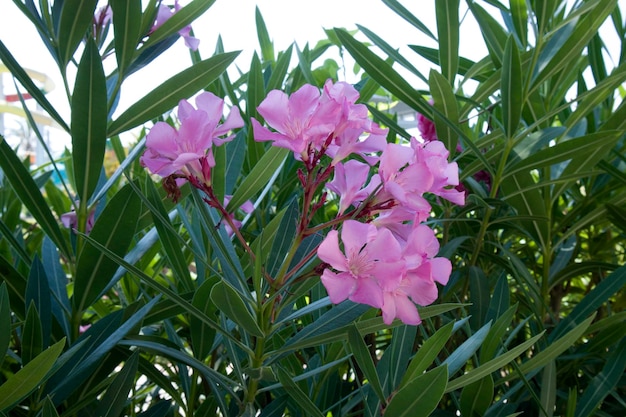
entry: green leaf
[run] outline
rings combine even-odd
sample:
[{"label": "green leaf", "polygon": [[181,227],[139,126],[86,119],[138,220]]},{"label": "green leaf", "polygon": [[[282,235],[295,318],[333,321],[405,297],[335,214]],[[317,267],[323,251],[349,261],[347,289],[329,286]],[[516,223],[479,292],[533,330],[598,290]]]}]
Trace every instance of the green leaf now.
[{"label": "green leaf", "polygon": [[176,234],[176,230],[170,220],[167,212],[153,183],[148,177],[146,183],[146,196],[151,204],[151,206],[156,212],[153,218],[154,225],[158,233],[160,242],[164,250],[172,270],[175,280],[181,284],[185,291],[192,291],[194,287],[190,276],[188,263],[180,243],[180,236]]},{"label": "green leaf", "polygon": [[370,76],[386,89],[412,108],[425,115],[432,115],[432,107],[421,96],[412,85],[393,69],[392,66],[372,52],[364,45],[356,40],[344,30],[339,29],[335,29],[336,34],[344,46],[356,61],[366,72]]},{"label": "green leaf", "polygon": [[453,85],[458,70],[459,62],[459,12],[460,0],[435,0],[435,7],[439,45],[439,59],[441,68],[441,72],[451,85]]},{"label": "green leaf", "polygon": [[490,302],[489,295],[490,292],[488,280],[483,271],[478,267],[472,265],[469,269],[470,300],[472,303],[470,310],[470,324],[473,329],[477,329],[483,325],[487,314]]},{"label": "green leaf", "polygon": [[26,305],[34,304],[38,314],[38,318],[41,334],[41,339],[42,347],[36,352],[37,354],[43,349],[44,343],[47,348],[49,344],[52,323],[51,318],[51,294],[49,284],[49,278],[44,266],[37,255],[36,255],[31,266],[26,288],[25,299]]},{"label": "green leaf", "polygon": [[622,339],[619,345],[606,358],[606,362],[601,372],[595,376],[585,390],[580,400],[576,409],[576,417],[586,417],[594,415],[595,410],[608,395],[612,394],[616,386],[623,377],[626,367],[626,339]]},{"label": "green leaf", "polygon": [[272,146],[264,154],[247,176],[237,188],[227,207],[227,211],[231,212],[239,207],[265,187],[280,168],[284,162],[290,151],[286,149]]},{"label": "green leaf", "polygon": [[[216,333],[215,329],[207,325],[194,316],[191,315],[189,327],[194,355],[198,360],[204,360],[210,353],[215,337]],[[210,297],[211,290],[217,282],[217,278],[206,280],[203,284],[198,287],[193,296],[192,305],[207,316],[214,320],[217,312],[216,306],[212,301]]]},{"label": "green leaf", "polygon": [[441,399],[446,389],[448,373],[447,367],[445,364],[435,368],[427,373],[420,375],[412,380],[405,386],[396,392],[385,411],[385,415],[397,417],[427,417],[434,410]]},{"label": "green leaf", "polygon": [[506,365],[533,345],[543,336],[544,332],[541,333],[501,355],[467,372],[461,376],[449,382],[446,392],[451,392],[479,380]]},{"label": "green leaf", "polygon": [[507,330],[511,324],[517,310],[517,304],[512,306],[497,319],[492,326],[481,348],[480,355],[480,361],[485,362],[494,358],[498,349],[502,346],[502,342]]},{"label": "green leaf", "polygon": [[465,417],[484,416],[492,401],[494,393],[494,383],[491,375],[487,375],[481,379],[465,386],[461,394],[460,405],[461,415]]},{"label": "green leaf", "polygon": [[269,35],[268,31],[260,11],[257,4],[255,8],[255,19],[257,30],[257,34],[260,46],[261,51],[261,55],[264,62],[274,62],[274,47]]},{"label": "green leaf", "polygon": [[5,140],[0,135],[0,167],[19,198],[26,207],[41,228],[50,238],[66,257],[71,258],[72,256],[67,243],[59,227],[57,220],[51,212],[48,204],[42,195],[30,174]]},{"label": "green leaf", "polygon": [[517,37],[523,49],[527,46],[528,20],[528,10],[526,0],[510,0],[510,10],[513,23]]},{"label": "green leaf", "polygon": [[542,374],[541,387],[541,393],[540,397],[542,409],[546,412],[546,417],[553,417],[557,394],[557,371],[556,362],[552,359],[545,367]]},{"label": "green leaf", "polygon": [[450,153],[449,160],[451,160],[455,154],[458,142],[458,135],[450,125],[458,123],[459,117],[457,101],[449,81],[445,79],[442,75],[431,69],[429,77],[429,86],[434,102],[435,107],[445,118],[435,115],[434,120],[436,128],[437,136],[445,145]]},{"label": "green leaf", "polygon": [[291,60],[292,53],[293,49],[293,43],[286,50],[279,53],[279,56],[275,66],[272,70],[269,80],[267,84],[267,91],[270,91],[274,89],[279,89],[283,86],[285,78],[287,74]]},{"label": "green leaf", "polygon": [[276,274],[283,268],[285,272],[288,265],[284,265],[287,256],[294,240],[300,214],[297,200],[293,199],[287,207],[284,215],[276,231],[276,233],[272,238],[273,243],[269,255],[266,259],[266,270],[272,277],[277,278]]},{"label": "green leaf", "polygon": [[[585,332],[595,317],[595,313],[593,315],[557,340],[553,340],[549,346],[536,354],[530,359],[520,365],[519,369],[520,373],[525,374],[535,369],[541,368],[557,357],[571,347]],[[506,380],[510,379],[509,377],[505,377]]]},{"label": "green leaf", "polygon": [[360,368],[382,404],[386,404],[386,398],[375,367],[370,352],[357,328],[354,324],[348,331],[348,341],[350,348],[350,350]]},{"label": "green leaf", "polygon": [[50,398],[51,397],[46,397],[44,401],[43,402],[42,412],[41,417],[59,417],[59,416],[54,405],[54,404]]},{"label": "green leaf", "polygon": [[454,351],[446,359],[442,364],[447,364],[451,375],[457,372],[474,354],[481,346],[487,336],[491,326],[491,322],[490,321],[473,334]]},{"label": "green leaf", "polygon": [[141,25],[137,23],[140,22],[142,17],[141,0],[113,0],[109,2],[113,15],[113,22],[115,49],[118,70],[122,78],[125,71],[132,62],[139,39],[140,35]]},{"label": "green leaf", "polygon": [[558,338],[567,331],[574,329],[587,317],[599,308],[602,304],[606,302],[613,296],[623,289],[626,284],[626,266],[622,266],[608,276],[593,288],[576,306],[567,317],[560,322],[551,334],[549,339],[552,341]]},{"label": "green leaf", "polygon": [[421,31],[433,40],[438,41],[434,34],[432,34],[426,25],[422,23],[419,19],[404,7],[396,0],[383,0],[384,4],[419,30]]},{"label": "green leaf", "polygon": [[[62,71],[67,66],[81,42],[86,36],[91,25],[98,1],[96,0],[65,0],[62,5],[57,37],[59,54],[61,61]],[[87,36],[92,40],[92,36]]]},{"label": "green leaf", "polygon": [[[136,226],[141,210],[142,202],[129,184],[119,190],[106,206],[94,225],[90,237],[117,255],[123,256],[128,248],[134,236]],[[99,298],[100,293],[104,290],[120,265],[97,248],[92,245],[86,245],[81,252],[77,262],[74,289],[73,303],[76,312],[82,312]]]},{"label": "green leaf", "polygon": [[311,400],[308,394],[304,393],[300,388],[293,380],[291,376],[281,366],[277,366],[274,368],[280,382],[286,390],[287,394],[295,400],[297,405],[305,412],[307,416],[315,417],[323,417],[324,415]]},{"label": "green leaf", "polygon": [[453,332],[454,322],[451,322],[441,328],[432,336],[423,342],[422,346],[417,351],[410,363],[405,373],[401,382],[398,387],[401,388],[405,387],[409,382],[421,374],[432,365],[439,354],[449,339]]},{"label": "green leaf", "polygon": [[101,58],[94,40],[90,38],[85,49],[78,68],[71,106],[72,114],[71,125],[72,147],[72,158],[74,170],[76,190],[83,205],[88,201],[96,187],[101,173],[106,145],[107,103],[106,81]]},{"label": "green leaf", "polygon": [[212,287],[210,295],[211,299],[217,308],[242,329],[254,336],[263,337],[264,333],[242,298],[240,297],[239,293],[226,282],[222,281]]},{"label": "green leaf", "polygon": [[9,346],[12,337],[11,326],[12,322],[11,317],[11,312],[9,298],[6,282],[2,282],[0,285],[0,365],[2,362]]},{"label": "green leaf", "polygon": [[23,366],[27,364],[43,351],[44,343],[43,338],[41,321],[36,306],[32,300],[27,311],[26,318],[22,331],[22,355],[21,357]]},{"label": "green leaf", "polygon": [[523,85],[523,75],[519,51],[511,35],[507,40],[504,52],[502,67],[501,89],[502,99],[503,121],[504,131],[508,139],[513,137],[519,125],[522,112],[523,105],[525,101]]},{"label": "green leaf", "polygon": [[172,77],[157,87],[131,106],[109,125],[108,135],[113,136],[130,129],[159,116],[175,107],[181,99],[189,98],[200,89],[217,79],[235,59],[239,52],[232,52],[217,55],[196,64]]},{"label": "green leaf", "polygon": [[65,344],[65,337],[44,351],[16,373],[9,376],[5,382],[0,387],[0,411],[6,411],[11,409],[14,405],[19,403],[41,384],[45,381],[48,373],[61,353]]},{"label": "green leaf", "polygon": [[[539,169],[552,166],[558,163],[574,159],[589,158],[593,164],[599,158],[607,154],[613,146],[621,133],[617,131],[610,131],[606,132],[598,132],[567,140],[545,149],[534,152],[525,158],[508,165],[505,169],[503,178],[507,178],[521,172],[529,172],[535,169]],[[583,163],[584,168],[579,168],[577,163],[575,171],[586,170],[590,168],[589,163]],[[566,175],[565,171],[560,175]]]},{"label": "green leaf", "polygon": [[480,30],[488,50],[491,59],[495,68],[500,68],[502,64],[502,58],[504,53],[505,45],[507,41],[507,33],[493,16],[475,2],[468,2],[468,6],[479,25]]},{"label": "green leaf", "polygon": [[135,377],[138,367],[139,352],[135,351],[126,362],[121,370],[117,374],[109,386],[106,392],[100,401],[97,409],[94,415],[105,417],[117,417],[121,415],[127,403],[129,394],[134,385]]}]

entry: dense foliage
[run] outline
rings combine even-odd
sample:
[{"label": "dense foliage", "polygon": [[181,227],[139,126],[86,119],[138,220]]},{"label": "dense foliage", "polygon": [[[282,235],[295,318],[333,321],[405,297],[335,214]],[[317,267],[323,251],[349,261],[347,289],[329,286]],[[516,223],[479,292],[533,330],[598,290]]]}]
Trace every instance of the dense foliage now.
[{"label": "dense foliage", "polygon": [[[192,0],[182,8],[155,0],[109,0],[110,9],[97,9],[98,0],[13,1],[40,33],[63,78],[72,114],[65,121],[0,40],[0,57],[18,83],[71,138],[72,148],[45,169],[33,169],[1,138],[0,157],[0,415],[15,416],[382,416],[617,416],[626,414],[625,236],[626,230],[626,24],[617,0],[467,0],[435,0],[436,22],[422,22],[416,3],[380,0],[438,46],[433,49],[405,39],[412,54],[402,54],[383,37],[359,25],[357,34],[338,28],[316,45],[276,52],[258,9],[257,24],[260,51],[238,75],[228,71],[237,55],[218,46],[207,60],[192,50],[190,66],[120,112],[116,105],[124,83],[182,37],[193,50],[197,46],[188,26],[215,2]],[[449,259],[452,269],[433,304],[419,307],[420,325],[412,314],[393,321],[381,300],[367,305],[351,291],[338,293],[318,278],[356,272],[343,266],[339,249],[373,243],[347,237],[377,232],[359,207],[380,211],[365,194],[343,205],[337,184],[325,195],[316,179],[331,137],[316,148],[280,149],[258,136],[275,137],[277,115],[268,110],[267,97],[287,98],[305,86],[313,93],[342,80],[326,54],[339,50],[359,64],[358,101],[348,103],[364,110],[384,131],[384,147],[415,149],[420,146],[401,125],[394,107],[379,107],[380,97],[411,107],[424,140],[449,149],[448,166],[459,166],[460,184],[450,181],[426,197],[430,214],[402,225],[422,222],[436,232],[439,250],[424,259]],[[169,172],[149,159],[175,161],[171,145],[155,147],[145,140],[159,131],[179,135],[195,110],[185,101],[203,90],[223,99],[229,109],[218,136],[235,135],[213,147],[209,163],[205,149],[185,149],[204,161],[191,173],[187,161]],[[459,51],[460,18],[477,20],[489,55],[474,62]],[[609,55],[599,27],[609,28],[619,42],[618,56]],[[105,150],[112,148],[120,166],[111,174],[104,171]],[[466,194],[462,205],[441,197],[449,188]],[[131,148],[124,148],[120,135],[140,131]],[[417,91],[407,78],[420,78],[429,89]],[[405,252],[387,233],[382,244]],[[433,192],[410,178],[411,191]],[[360,169],[354,163],[345,168],[346,181]],[[427,74],[418,71],[427,60],[436,69]],[[56,186],[61,166],[69,177]],[[352,160],[372,158],[371,149]],[[400,261],[390,249],[387,260]]]}]

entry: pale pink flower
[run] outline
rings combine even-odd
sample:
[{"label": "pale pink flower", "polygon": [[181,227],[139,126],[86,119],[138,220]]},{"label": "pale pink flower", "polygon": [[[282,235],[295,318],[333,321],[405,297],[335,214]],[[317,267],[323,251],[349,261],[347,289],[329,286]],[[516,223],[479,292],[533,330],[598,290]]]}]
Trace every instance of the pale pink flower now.
[{"label": "pale pink flower", "polygon": [[[249,200],[246,201],[236,210],[240,210],[247,214],[251,213],[255,210],[253,203]],[[230,213],[227,215],[237,229],[241,228],[242,222],[238,220],[234,217],[234,213]],[[226,232],[228,236],[233,236],[234,232],[230,225],[228,221],[223,221],[224,226]],[[229,203],[232,198],[232,195],[225,195],[223,207],[227,207]]]},{"label": "pale pink flower", "polygon": [[256,119],[252,118],[255,141],[273,141],[273,145],[292,150],[297,158],[306,160],[308,156],[307,152],[309,145],[313,145],[324,141],[332,131],[333,127],[332,120],[312,120],[319,106],[320,92],[316,87],[306,84],[289,96],[280,90],[272,90],[256,109],[265,120],[267,124],[275,130],[274,132],[262,126]]},{"label": "pale pink flower", "polygon": [[340,200],[338,213],[343,214],[347,208],[353,205],[357,205],[371,195],[380,183],[378,175],[374,175],[365,188],[365,184],[368,180],[370,171],[370,167],[367,165],[355,160],[347,160],[344,164],[338,163],[334,169],[334,177],[332,181],[327,183],[326,187],[335,193],[340,196]]},{"label": "pale pink flower", "polygon": [[395,282],[399,282],[404,271],[404,263],[400,257],[401,248],[398,242],[388,230],[384,229],[378,230],[374,225],[362,223],[352,220],[346,220],[343,225],[341,236],[344,248],[343,254],[339,247],[338,232],[334,230],[330,231],[318,249],[318,257],[339,272],[333,272],[329,269],[324,270],[321,280],[326,289],[332,302],[338,303],[346,299],[378,308],[383,306],[383,295],[381,283],[389,284]]},{"label": "pale pink flower", "polygon": [[442,142],[438,141],[429,142],[425,144],[421,144],[414,138],[411,139],[411,146],[415,152],[415,161],[426,165],[431,173],[433,180],[428,191],[459,205],[465,204],[465,193],[454,188],[455,186],[459,185],[458,166],[456,162],[448,162],[448,157],[449,153]]},{"label": "pale pink flower", "polygon": [[210,170],[215,164],[211,147],[232,139],[233,135],[222,138],[231,129],[243,126],[243,120],[240,115],[237,107],[233,107],[224,123],[220,124],[222,118],[224,101],[210,93],[206,92],[199,95],[196,100],[197,110],[185,100],[181,100],[178,111],[181,124],[178,130],[164,122],[157,122],[146,137],[146,150],[140,159],[141,164],[149,169],[153,173],[165,178],[173,174],[185,178],[195,177],[207,183],[210,181]]},{"label": "pale pink flower", "polygon": [[[177,12],[181,9],[181,7],[178,0],[175,0],[174,7],[174,11],[168,6],[161,3],[158,9],[156,18],[152,28],[150,32],[152,33],[161,26],[168,20]],[[190,49],[194,51],[198,49],[199,44],[199,40],[190,34],[191,30],[191,26],[186,26],[177,33],[184,39],[184,41],[186,46]]]}]

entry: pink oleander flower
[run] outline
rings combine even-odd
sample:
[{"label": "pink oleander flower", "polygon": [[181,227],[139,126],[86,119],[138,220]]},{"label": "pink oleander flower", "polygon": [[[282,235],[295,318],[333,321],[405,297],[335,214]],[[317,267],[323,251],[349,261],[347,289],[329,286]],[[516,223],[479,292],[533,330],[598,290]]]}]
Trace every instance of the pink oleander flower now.
[{"label": "pink oleander flower", "polygon": [[[174,6],[174,10],[167,6],[161,3],[157,12],[157,16],[155,20],[154,24],[150,32],[151,34],[153,32],[161,26],[168,20],[177,12],[181,9],[181,7],[178,0],[175,0]],[[195,52],[198,48],[200,40],[190,35],[191,30],[191,26],[186,26],[177,33],[184,39],[184,41],[186,46]]]},{"label": "pink oleander flower", "polygon": [[209,92],[204,92],[196,98],[196,109],[187,100],[181,100],[178,111],[179,119],[181,123],[178,130],[164,122],[157,122],[146,137],[146,150],[140,159],[141,164],[152,172],[164,178],[173,175],[179,180],[196,179],[203,183],[210,184],[210,170],[215,164],[212,152],[212,145],[217,146],[232,139],[234,135],[225,136],[232,129],[242,127],[244,123],[237,107],[233,107],[222,124],[224,101]]},{"label": "pink oleander flower", "polygon": [[334,126],[331,120],[312,120],[320,104],[320,92],[316,87],[306,84],[289,96],[280,90],[270,91],[267,96],[260,104],[257,109],[268,125],[276,131],[271,131],[260,124],[256,119],[252,118],[254,137],[256,141],[273,141],[273,145],[291,150],[298,159],[308,160],[308,146],[325,141],[328,136],[332,131]]},{"label": "pink oleander flower", "polygon": [[352,205],[357,205],[371,195],[381,182],[377,174],[372,177],[366,187],[365,184],[368,180],[370,170],[369,166],[356,160],[347,160],[344,164],[338,163],[334,169],[334,176],[333,180],[327,183],[326,187],[341,197],[340,198],[338,214],[342,215],[346,209]]},{"label": "pink oleander flower", "polygon": [[[438,138],[435,125],[433,121],[422,114],[417,112],[417,127],[419,131],[421,136],[425,142],[429,142],[438,140]],[[428,101],[431,105],[434,103],[432,99]]]},{"label": "pink oleander flower", "polygon": [[[246,214],[252,213],[255,209],[253,204],[249,199],[240,206],[238,210],[242,211]],[[242,222],[234,218],[234,213],[230,213],[227,215],[237,229],[241,228]],[[233,236],[234,232],[230,225],[227,221],[223,220],[224,227],[226,232],[228,236]],[[224,198],[224,203],[223,205],[225,209],[232,198],[232,195],[226,195]]]},{"label": "pink oleander flower", "polygon": [[411,138],[411,147],[413,148],[416,162],[425,164],[433,177],[433,181],[428,191],[459,205],[465,204],[465,193],[454,188],[459,184],[458,170],[458,166],[456,162],[449,163],[447,158],[449,153],[442,142],[438,141],[434,141],[423,144],[419,143],[415,138]]},{"label": "pink oleander flower", "polygon": [[[60,219],[64,227],[69,229],[74,230],[78,228],[78,221],[76,212],[74,210],[70,210],[72,211],[61,214]],[[92,229],[95,222],[95,210],[91,210],[87,219],[86,227],[85,231],[88,235]]]},{"label": "pink oleander flower", "polygon": [[344,251],[340,250],[338,238],[339,234],[336,230],[330,231],[318,249],[318,258],[327,263],[337,272],[333,272],[328,268],[324,270],[321,280],[329,295],[331,302],[336,304],[348,299],[354,302],[366,304],[379,309],[383,306],[383,291],[380,282],[399,282],[404,272],[404,263],[400,256],[401,248],[398,242],[387,229],[378,229],[373,225],[347,219],[343,224],[341,235]]},{"label": "pink oleander flower", "polygon": [[99,39],[103,32],[105,27],[109,24],[112,18],[112,10],[110,5],[106,5],[98,8],[93,18],[92,25],[93,38]]},{"label": "pink oleander flower", "polygon": [[413,149],[402,145],[389,143],[383,152],[380,159],[379,173],[383,186],[382,191],[378,193],[376,200],[381,202],[392,199],[399,204],[409,208],[417,213],[420,221],[429,215],[431,207],[427,200],[422,195],[431,189],[434,179],[433,175],[430,171],[428,165],[415,158]]}]

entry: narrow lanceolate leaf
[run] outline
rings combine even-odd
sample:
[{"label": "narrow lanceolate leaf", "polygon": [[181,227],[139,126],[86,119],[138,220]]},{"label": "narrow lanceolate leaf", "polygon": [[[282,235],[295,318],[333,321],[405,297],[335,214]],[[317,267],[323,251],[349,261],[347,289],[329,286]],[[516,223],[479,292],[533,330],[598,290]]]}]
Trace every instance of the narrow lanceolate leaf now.
[{"label": "narrow lanceolate leaf", "polygon": [[433,40],[437,40],[436,38],[428,28],[428,27],[419,20],[415,15],[410,12],[396,0],[383,0],[384,4],[408,22],[421,31]]},{"label": "narrow lanceolate leaf", "polygon": [[66,131],[69,131],[69,128],[63,119],[56,110],[54,106],[49,102],[45,96],[46,87],[52,88],[44,85],[44,92],[40,87],[36,85],[26,71],[19,65],[2,41],[0,41],[0,60],[9,70],[12,74],[26,90],[60,127]]},{"label": "narrow lanceolate leaf", "polygon": [[81,41],[85,38],[88,29],[91,25],[98,0],[65,0],[62,5],[60,21],[58,31],[58,42],[59,56],[62,64],[64,68],[72,58]]},{"label": "narrow lanceolate leaf", "polygon": [[461,415],[466,416],[483,416],[487,410],[492,401],[494,392],[494,384],[492,376],[489,375],[466,386],[461,393]]},{"label": "narrow lanceolate leaf", "polygon": [[523,105],[525,100],[523,92],[523,76],[519,51],[513,38],[510,36],[507,41],[504,52],[501,83],[501,88],[504,130],[507,138],[511,138],[517,129],[520,121]]},{"label": "narrow lanceolate leaf", "polygon": [[576,417],[588,417],[593,415],[596,408],[600,405],[604,398],[612,393],[616,386],[623,377],[626,367],[626,339],[623,339],[612,353],[607,356],[607,360],[601,372],[593,378],[591,382],[581,397],[576,410]]},{"label": "narrow lanceolate leaf", "polygon": [[451,376],[458,371],[472,356],[481,346],[485,339],[491,327],[491,321],[478,330],[451,354],[446,359],[443,363],[444,364],[448,365],[450,374]]},{"label": "narrow lanceolate leaf", "polygon": [[378,397],[382,404],[386,404],[386,397],[384,394],[382,386],[369,350],[356,326],[352,326],[348,332],[348,340],[351,351],[359,367],[363,372],[369,383]]},{"label": "narrow lanceolate leaf", "polygon": [[0,135],[0,167],[19,198],[30,213],[47,236],[51,238],[64,255],[71,259],[69,247],[58,225],[58,221],[51,212],[48,204],[42,195],[33,179],[28,171],[17,156],[4,139]]},{"label": "narrow lanceolate leaf", "polygon": [[437,26],[437,30],[439,39],[439,57],[441,68],[441,72],[446,79],[453,85],[458,68],[459,60],[459,12],[460,0],[435,0]]},{"label": "narrow lanceolate leaf", "polygon": [[288,393],[296,402],[301,409],[305,411],[305,415],[313,417],[323,417],[324,415],[311,400],[308,394],[304,393],[287,372],[281,366],[276,366],[275,370],[279,380]]},{"label": "narrow lanceolate leaf", "polygon": [[161,115],[176,106],[180,100],[188,98],[218,78],[235,59],[239,52],[232,52],[217,55],[196,64],[165,81],[141,99],[132,105],[110,124],[108,135],[113,136],[132,128]]},{"label": "narrow lanceolate leaf", "polygon": [[101,58],[94,40],[90,38],[88,42],[79,65],[71,104],[72,114],[71,126],[72,146],[72,158],[75,178],[76,190],[81,201],[87,202],[95,189],[101,172],[106,144],[107,104],[106,81]]},{"label": "narrow lanceolate leaf", "polygon": [[[190,319],[189,329],[191,337],[193,354],[195,358],[202,361],[208,356],[211,350],[216,333],[216,330],[212,327],[207,325],[192,315]],[[212,279],[206,280],[195,292],[193,297],[192,304],[208,317],[212,320],[216,319],[217,308],[210,298],[210,293],[213,287],[217,282],[218,278],[214,277]]]},{"label": "narrow lanceolate leaf", "polygon": [[[117,255],[123,256],[128,248],[134,235],[141,208],[141,200],[128,184],[118,192],[107,205],[97,220],[89,236]],[[102,290],[106,287],[119,265],[98,249],[91,245],[86,245],[81,252],[77,262],[73,302],[76,311],[80,312],[87,308],[99,297]]]},{"label": "narrow lanceolate leaf", "polygon": [[450,153],[449,159],[453,159],[458,141],[458,135],[453,128],[449,127],[453,124],[458,123],[459,117],[458,107],[455,95],[452,89],[451,82],[446,79],[440,74],[432,69],[429,76],[429,84],[435,107],[441,113],[445,115],[445,119],[437,115],[434,118],[438,139],[443,142]]},{"label": "narrow lanceolate leaf", "polygon": [[431,366],[435,359],[439,354],[452,334],[454,323],[453,321],[438,330],[433,336],[424,341],[424,342],[411,361],[399,386],[400,388],[405,386],[412,380],[423,373],[427,369]]},{"label": "narrow lanceolate leaf", "polygon": [[6,283],[3,281],[0,285],[0,364],[2,362],[10,343],[12,334],[11,329],[11,312],[8,292]]},{"label": "narrow lanceolate leaf", "polygon": [[241,329],[246,331],[252,335],[261,337],[264,335],[262,330],[254,317],[237,291],[224,281],[213,286],[210,296],[213,302],[219,310],[235,323],[241,327]]},{"label": "narrow lanceolate leaf", "polygon": [[443,395],[447,386],[448,371],[446,365],[441,365],[428,372],[417,377],[411,381],[394,395],[385,411],[385,415],[397,417],[428,417],[436,407]]},{"label": "narrow lanceolate leaf", "polygon": [[48,273],[53,271],[46,271],[37,254],[33,261],[28,279],[25,297],[26,304],[30,309],[30,304],[33,303],[39,315],[40,324],[42,335],[42,339],[47,348],[51,329],[51,294],[48,279]]},{"label": "narrow lanceolate leaf", "polygon": [[235,192],[227,207],[228,212],[232,212],[242,205],[247,200],[251,198],[265,187],[276,172],[280,168],[290,151],[284,148],[270,147],[242,182]]},{"label": "narrow lanceolate leaf", "polygon": [[6,411],[26,397],[43,382],[44,382],[48,373],[61,353],[65,344],[65,339],[62,340],[45,350],[15,374],[10,376],[0,387],[0,411]]},{"label": "narrow lanceolate leaf", "polygon": [[26,315],[26,319],[22,328],[22,337],[21,341],[22,345],[22,353],[21,357],[23,366],[27,364],[43,351],[43,343],[42,330],[40,316],[34,303],[31,301]]},{"label": "narrow lanceolate leaf", "polygon": [[129,393],[133,387],[138,366],[139,356],[139,351],[135,351],[127,361],[121,371],[115,377],[102,398],[95,414],[96,415],[106,417],[116,417],[121,415],[126,405]]},{"label": "narrow lanceolate leaf", "polygon": [[141,0],[111,0],[110,4],[113,14],[113,22],[115,50],[119,73],[123,75],[132,61],[136,49],[140,34],[141,25],[138,24],[141,20],[142,15]]},{"label": "narrow lanceolate leaf", "polygon": [[255,19],[257,30],[257,34],[261,50],[262,58],[264,62],[274,62],[274,47],[263,18],[259,9],[258,6],[255,9]]},{"label": "narrow lanceolate leaf", "polygon": [[513,23],[517,37],[523,48],[527,46],[528,22],[528,11],[526,3],[526,0],[510,0],[510,7],[511,15]]},{"label": "narrow lanceolate leaf", "polygon": [[400,100],[421,113],[427,115],[432,115],[432,109],[428,102],[422,98],[412,85],[393,69],[391,65],[379,57],[360,42],[356,40],[346,31],[339,29],[334,29],[337,36],[344,46],[360,66],[375,80],[383,87],[393,94]]},{"label": "narrow lanceolate leaf", "polygon": [[546,417],[552,417],[554,414],[554,409],[556,401],[557,391],[557,370],[556,363],[553,359],[545,367],[542,373],[541,391],[540,395],[541,405],[546,414]]}]

